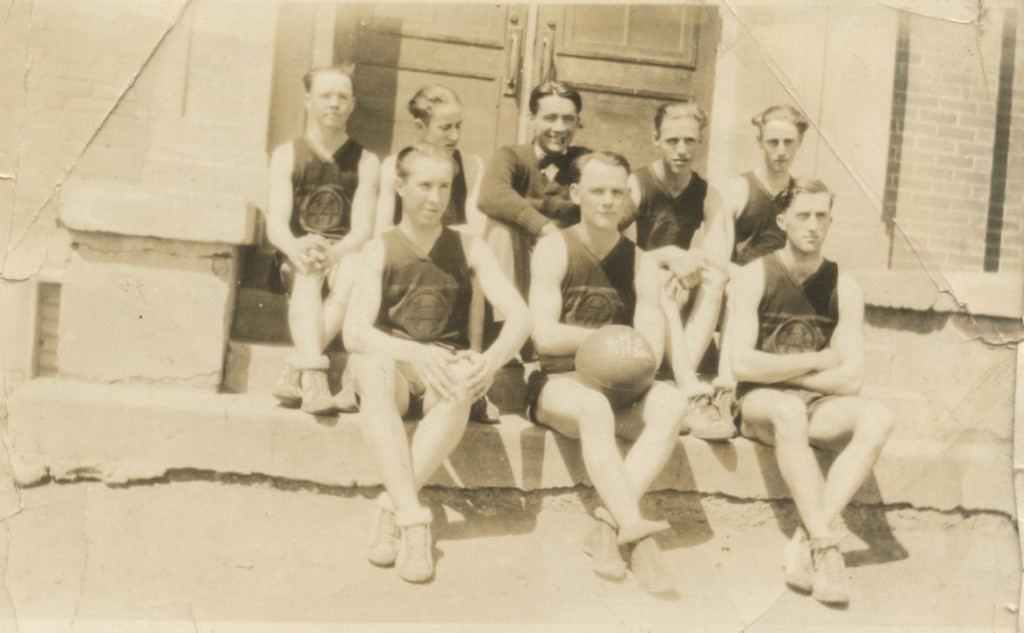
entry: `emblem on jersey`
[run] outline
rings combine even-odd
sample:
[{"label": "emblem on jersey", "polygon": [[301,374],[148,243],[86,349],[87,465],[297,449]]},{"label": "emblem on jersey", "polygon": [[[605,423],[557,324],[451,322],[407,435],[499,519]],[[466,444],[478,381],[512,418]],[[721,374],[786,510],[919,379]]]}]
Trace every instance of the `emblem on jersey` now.
[{"label": "emblem on jersey", "polygon": [[664,217],[656,221],[652,229],[648,243],[648,247],[659,247],[669,245],[675,245],[681,232],[679,224],[674,218],[668,217]]},{"label": "emblem on jersey", "polygon": [[308,232],[327,235],[338,234],[343,234],[347,226],[351,200],[345,191],[340,185],[329,184],[316,187],[303,199],[299,217],[302,228]]},{"label": "emblem on jersey", "polygon": [[826,341],[825,336],[819,327],[811,318],[801,317],[793,317],[781,323],[769,336],[763,345],[763,351],[778,354],[788,354],[820,351],[824,346]]},{"label": "emblem on jersey", "polygon": [[419,288],[410,294],[400,308],[396,321],[414,338],[418,340],[433,340],[438,338],[444,331],[449,319],[451,308],[449,301],[442,292],[434,288]]},{"label": "emblem on jersey", "polygon": [[572,289],[567,295],[566,323],[594,328],[613,323],[618,312],[623,306],[622,302],[615,290],[607,287],[584,287]]}]

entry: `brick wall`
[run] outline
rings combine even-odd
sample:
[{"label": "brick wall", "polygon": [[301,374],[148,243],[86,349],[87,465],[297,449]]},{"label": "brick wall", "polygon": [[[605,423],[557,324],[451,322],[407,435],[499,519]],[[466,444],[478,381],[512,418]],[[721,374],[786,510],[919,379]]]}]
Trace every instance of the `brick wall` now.
[{"label": "brick wall", "polygon": [[1007,169],[1007,184],[1001,245],[1000,270],[1015,271],[1024,270],[1024,37],[1021,33],[1020,24],[1024,23],[1024,14],[1017,12],[1018,26],[1014,75],[1009,153]]},{"label": "brick wall", "polygon": [[[137,177],[150,136],[142,90],[127,90],[180,6],[179,1],[137,3],[126,0],[107,0],[85,3],[16,0],[11,8],[13,20],[4,26],[7,46],[12,49],[1,70],[4,86],[25,87],[4,101],[4,117],[17,124],[3,127],[0,149],[17,167],[10,242],[19,246],[0,256],[5,277],[26,278],[45,262],[59,267],[63,260],[62,240],[55,238],[58,188],[69,173],[102,174],[106,179],[129,180]],[[114,104],[119,103],[107,123],[103,123]],[[89,142],[99,129],[100,133],[90,146]]]},{"label": "brick wall", "polygon": [[[1001,19],[985,22],[982,32],[971,25],[914,16],[910,18],[910,45],[902,151],[900,157],[898,198],[895,214],[897,223],[916,248],[912,248],[897,234],[893,257],[893,269],[917,269],[919,256],[944,271],[983,271],[1000,65]],[[1021,268],[1020,244],[1022,213],[1020,198],[1024,184],[1019,177],[1011,181],[1007,194],[1017,205],[1007,205],[1003,238],[1004,258],[1000,270]],[[1017,95],[1023,94],[1019,68],[1014,88]],[[1013,124],[1019,135],[1024,120],[1018,117]],[[1015,109],[1020,112],[1020,97],[1015,99]],[[1017,174],[1021,173],[1019,155],[1016,159]]]}]

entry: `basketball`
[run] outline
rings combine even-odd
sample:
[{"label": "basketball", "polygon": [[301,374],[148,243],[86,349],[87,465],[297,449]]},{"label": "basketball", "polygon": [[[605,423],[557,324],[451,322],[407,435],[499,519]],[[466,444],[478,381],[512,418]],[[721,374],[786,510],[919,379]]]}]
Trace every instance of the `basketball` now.
[{"label": "basketball", "polygon": [[597,330],[586,338],[577,351],[575,359],[577,373],[587,382],[607,396],[613,405],[623,405],[633,402],[646,392],[653,382],[657,367],[652,347],[642,334],[630,327],[622,325],[608,325]]}]

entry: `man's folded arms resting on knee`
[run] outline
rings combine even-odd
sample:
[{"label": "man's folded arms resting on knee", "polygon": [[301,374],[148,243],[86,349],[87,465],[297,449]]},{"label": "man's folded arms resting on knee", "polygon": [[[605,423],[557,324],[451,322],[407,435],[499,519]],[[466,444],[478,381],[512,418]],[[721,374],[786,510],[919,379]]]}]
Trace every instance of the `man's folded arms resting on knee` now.
[{"label": "man's folded arms resting on knee", "polygon": [[[784,553],[786,583],[797,590],[810,591],[821,602],[840,605],[848,603],[843,558],[838,546],[843,534],[840,514],[871,471],[892,426],[892,414],[884,405],[859,397],[863,371],[863,302],[856,282],[820,253],[830,224],[833,195],[817,180],[794,180],[788,206],[776,219],[786,238],[784,247],[744,266],[733,281],[729,301],[729,329],[732,372],[738,381],[742,435],[774,446],[781,475],[790,490],[802,522]],[[823,478],[811,446],[839,451],[827,475]]]},{"label": "man's folded arms resting on knee", "polygon": [[[381,495],[371,537],[369,557],[374,564],[385,566],[397,563],[401,578],[411,582],[427,581],[434,573],[429,510],[420,503],[417,493],[462,438],[473,402],[488,391],[496,371],[511,358],[530,334],[528,309],[482,240],[441,226],[455,169],[451,154],[430,145],[416,145],[399,154],[396,169],[398,194],[402,197],[403,215],[399,225],[369,242],[360,257],[359,274],[352,292],[343,334],[351,355],[348,378],[360,398],[360,421],[363,435],[383,479],[386,492]],[[499,338],[483,353],[470,352],[468,323],[474,275],[487,298],[507,316]],[[409,444],[401,416],[419,405],[424,413]]]}]

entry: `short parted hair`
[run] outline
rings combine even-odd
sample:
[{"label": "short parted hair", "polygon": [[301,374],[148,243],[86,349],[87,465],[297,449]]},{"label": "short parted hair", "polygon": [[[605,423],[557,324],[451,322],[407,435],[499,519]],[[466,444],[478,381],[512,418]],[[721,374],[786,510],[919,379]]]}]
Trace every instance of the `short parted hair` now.
[{"label": "short parted hair", "polygon": [[631,172],[630,165],[625,157],[617,153],[609,151],[593,151],[582,154],[573,161],[570,174],[571,179],[570,182],[579,184],[581,178],[582,172],[586,165],[595,161],[611,167],[618,167],[624,169],[628,177]]},{"label": "short parted hair", "polygon": [[769,121],[776,120],[788,121],[795,126],[801,139],[806,131],[809,127],[809,121],[800,111],[789,105],[776,105],[768,108],[762,112],[754,116],[751,121],[752,125],[758,128],[758,140],[763,135],[764,128]]},{"label": "short parted hair", "polygon": [[539,101],[544,98],[550,96],[555,96],[567,99],[573,103],[578,115],[582,110],[582,98],[578,91],[568,83],[560,81],[546,81],[534,87],[530,94],[528,104],[529,112],[534,115],[537,113]]},{"label": "short parted hair", "polygon": [[787,194],[788,200],[787,209],[791,206],[796,197],[801,194],[818,194],[823,193],[828,194],[829,200],[829,210],[831,211],[834,201],[835,195],[823,182],[817,179],[809,178],[796,178],[791,181]]},{"label": "short parted hair", "polygon": [[351,64],[343,65],[321,66],[312,68],[303,76],[302,80],[306,94],[310,92],[315,77],[321,74],[330,73],[340,74],[347,77],[354,88],[353,72],[355,67]]},{"label": "short parted hair", "polygon": [[660,138],[661,126],[665,120],[682,119],[690,118],[697,122],[702,133],[706,127],[707,123],[707,115],[699,105],[695,102],[679,102],[667,102],[660,105],[655,113],[654,120],[655,132]]},{"label": "short parted hair", "polygon": [[431,84],[419,89],[408,103],[408,109],[414,119],[429,122],[435,107],[439,105],[461,105],[461,101],[456,93],[451,89],[443,85]]},{"label": "short parted hair", "polygon": [[456,172],[456,165],[451,154],[437,147],[424,143],[417,143],[405,148],[398,153],[396,161],[396,174],[399,179],[405,181],[408,177],[413,163],[418,159],[431,159],[450,166],[453,174]]}]

